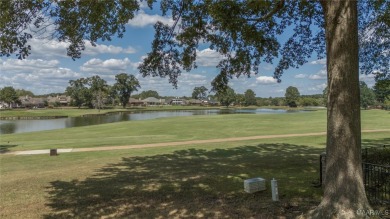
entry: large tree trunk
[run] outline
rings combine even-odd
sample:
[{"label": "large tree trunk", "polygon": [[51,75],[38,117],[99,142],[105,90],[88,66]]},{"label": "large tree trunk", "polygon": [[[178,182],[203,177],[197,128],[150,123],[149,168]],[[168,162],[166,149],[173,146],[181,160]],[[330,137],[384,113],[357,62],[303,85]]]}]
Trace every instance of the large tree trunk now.
[{"label": "large tree trunk", "polygon": [[327,124],[327,143],[326,150],[327,156],[324,189],[324,196],[320,204],[310,216],[317,218],[361,218],[367,215],[358,214],[366,210],[371,209],[367,200],[363,182],[363,178],[361,160],[361,137],[359,79],[358,44],[358,31],[357,0],[325,0],[321,2],[324,10],[327,54],[328,89]]}]

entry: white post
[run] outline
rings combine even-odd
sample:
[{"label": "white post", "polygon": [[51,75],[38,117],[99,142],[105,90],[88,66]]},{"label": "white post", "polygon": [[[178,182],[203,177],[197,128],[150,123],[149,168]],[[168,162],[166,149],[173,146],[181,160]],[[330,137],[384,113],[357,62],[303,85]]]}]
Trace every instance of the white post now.
[{"label": "white post", "polygon": [[275,201],[279,201],[278,189],[277,180],[274,179],[274,177],[271,181],[271,186],[272,196],[272,200]]}]

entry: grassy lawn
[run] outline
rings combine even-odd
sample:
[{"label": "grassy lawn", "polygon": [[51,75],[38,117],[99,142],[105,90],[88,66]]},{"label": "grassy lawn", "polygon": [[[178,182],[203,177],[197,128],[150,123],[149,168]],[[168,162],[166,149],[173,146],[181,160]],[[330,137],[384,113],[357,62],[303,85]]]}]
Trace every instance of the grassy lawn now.
[{"label": "grassy lawn", "polygon": [[[1,136],[1,149],[5,151],[56,148],[77,148],[122,145],[128,145],[152,143],[180,141],[210,139],[265,135],[284,134],[293,134],[317,132],[326,132],[326,111],[317,111],[301,113],[281,114],[224,115],[206,116],[191,116],[185,117],[163,118],[145,121],[130,121],[91,126],[80,127],[47,131],[15,134],[6,134]],[[390,129],[390,114],[388,111],[376,110],[370,110],[366,111],[362,111],[362,129]]]},{"label": "grassy lawn", "polygon": [[[319,180],[319,154],[325,150],[325,136],[310,136],[207,144],[97,152],[65,153],[55,157],[44,155],[22,156],[0,155],[0,218],[176,218],[187,217],[250,218],[273,217],[281,215],[291,218],[317,205],[321,197],[322,190],[314,186]],[[57,147],[94,147],[102,145],[116,145],[234,137],[260,135],[316,132],[325,131],[325,110],[305,113],[270,115],[229,115],[170,118],[142,121],[135,121],[33,133],[2,135],[0,140],[3,151]],[[390,127],[390,113],[385,111],[371,110],[362,112],[362,129],[385,129]],[[362,133],[363,147],[372,147],[390,145],[389,131],[376,133]],[[267,179],[267,191],[247,195],[243,190],[243,180],[253,177],[262,177]],[[281,202],[271,202],[270,181],[274,176],[278,180]]]},{"label": "grassy lawn", "polygon": [[[242,218],[283,215],[289,217],[295,216],[318,204],[321,197],[321,189],[314,186],[319,177],[319,154],[324,151],[325,137],[312,136],[314,137],[300,137],[214,144],[192,145],[177,147],[152,148],[112,151],[59,154],[56,158],[46,155],[20,156],[2,155],[0,170],[1,175],[0,186],[1,190],[0,211],[0,218],[120,218],[124,217],[141,218],[208,217],[238,217]],[[247,195],[243,190],[243,179],[261,177],[267,179],[267,191]],[[365,133],[363,137],[363,146],[379,146],[383,144],[390,144],[389,133]],[[281,201],[277,203],[271,202],[270,181],[274,176],[278,181]]]}]

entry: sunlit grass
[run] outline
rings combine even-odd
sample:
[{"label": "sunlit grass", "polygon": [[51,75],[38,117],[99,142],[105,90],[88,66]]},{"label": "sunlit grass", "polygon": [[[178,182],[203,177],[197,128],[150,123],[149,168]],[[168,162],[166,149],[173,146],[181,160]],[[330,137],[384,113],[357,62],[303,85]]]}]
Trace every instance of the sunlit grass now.
[{"label": "sunlit grass", "polygon": [[[253,136],[309,133],[326,131],[326,111],[315,111],[313,112],[282,114],[222,115],[163,118],[145,121],[131,121],[105,124],[46,131],[27,133],[1,135],[1,141],[2,149],[9,151],[36,149],[59,148],[75,148],[142,144],[168,142],[212,139]],[[362,111],[362,129],[389,129],[390,125],[390,113],[385,111],[374,110]]]},{"label": "sunlit grass", "polygon": [[[322,193],[320,188],[314,187],[319,177],[319,154],[325,150],[325,137],[312,136],[291,138],[269,139],[249,141],[167,147],[97,152],[65,153],[53,158],[47,155],[21,156],[1,155],[0,171],[1,175],[0,218],[44,218],[130,217],[141,218],[194,217],[201,215],[205,217],[254,217],[282,215],[292,216],[318,204]],[[267,179],[267,191],[247,195],[243,190],[243,179],[261,177]],[[371,147],[390,143],[389,133],[364,133],[363,138],[363,147]],[[272,177],[278,179],[281,202],[272,203],[269,181]]]},{"label": "sunlit grass", "polygon": [[[321,189],[314,186],[319,177],[319,154],[325,150],[325,136],[310,136],[205,144],[97,152],[65,153],[55,157],[44,155],[24,156],[0,155],[0,218],[119,218],[124,217],[147,218],[198,217],[240,217],[244,218],[282,215],[292,217],[309,208],[317,205],[322,193]],[[78,147],[95,147],[109,145],[122,145],[191,140],[279,134],[319,132],[325,131],[325,111],[272,115],[228,115],[167,118],[145,121],[134,121],[32,133],[1,135],[1,150],[11,150]],[[390,127],[389,112],[376,110],[362,111],[362,129],[385,129]],[[362,133],[363,147],[376,147],[390,144],[389,131],[376,133]],[[251,177],[264,177],[267,181],[267,191],[247,195],[243,190],[243,180]],[[271,199],[269,180],[275,177],[279,183],[281,202],[273,203]]]}]

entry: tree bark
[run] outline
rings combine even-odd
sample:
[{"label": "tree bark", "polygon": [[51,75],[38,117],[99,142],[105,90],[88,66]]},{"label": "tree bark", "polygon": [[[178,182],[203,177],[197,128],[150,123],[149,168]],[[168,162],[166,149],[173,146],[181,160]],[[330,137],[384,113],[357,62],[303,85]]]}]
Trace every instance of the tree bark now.
[{"label": "tree bark", "polygon": [[321,203],[309,216],[315,218],[362,218],[367,215],[358,214],[364,210],[371,209],[368,202],[364,188],[361,159],[361,132],[359,82],[358,39],[358,29],[357,0],[325,0],[321,2],[324,11],[327,55],[328,91],[327,122],[327,141],[326,150],[327,156],[324,187],[324,195]]}]

